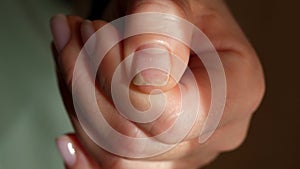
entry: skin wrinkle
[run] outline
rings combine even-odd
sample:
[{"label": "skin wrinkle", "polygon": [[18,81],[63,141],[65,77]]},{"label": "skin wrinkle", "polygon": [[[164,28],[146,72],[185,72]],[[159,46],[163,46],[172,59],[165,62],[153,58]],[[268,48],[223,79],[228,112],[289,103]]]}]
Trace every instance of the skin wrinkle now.
[{"label": "skin wrinkle", "polygon": [[[158,119],[158,121],[153,123],[149,129],[148,132],[151,133],[156,133],[156,135],[159,135],[163,133],[171,127],[174,125],[167,125],[167,129],[163,128],[165,130],[163,130],[160,128],[155,128],[155,123],[159,123],[160,121],[164,121],[165,124],[170,124],[168,123],[174,124],[170,122],[172,122],[177,119],[179,115],[178,110],[179,109],[175,107],[173,111],[172,109],[168,114],[172,114],[171,115],[165,116],[163,116],[163,119]],[[173,112],[177,112],[178,113],[173,113]]]}]

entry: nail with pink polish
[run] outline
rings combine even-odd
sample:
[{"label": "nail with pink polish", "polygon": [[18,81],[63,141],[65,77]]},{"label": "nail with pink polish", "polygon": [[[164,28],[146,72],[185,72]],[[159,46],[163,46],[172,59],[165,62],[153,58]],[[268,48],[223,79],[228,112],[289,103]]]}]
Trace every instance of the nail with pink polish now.
[{"label": "nail with pink polish", "polygon": [[68,21],[66,16],[61,14],[59,14],[52,17],[50,23],[51,31],[54,39],[54,43],[58,52],[60,52],[65,46],[68,42],[70,38],[71,34],[71,32],[69,26]]},{"label": "nail with pink polish", "polygon": [[68,167],[70,167],[74,166],[76,161],[77,155],[77,153],[73,143],[71,139],[67,136],[62,136],[58,138],[57,137],[56,142],[57,146],[60,153],[65,163]]},{"label": "nail with pink polish", "polygon": [[96,36],[92,34],[96,33],[92,22],[88,20],[86,20],[82,22],[81,29],[81,34],[83,42],[85,43],[84,48],[87,53],[90,57],[92,57],[95,51],[96,47]]},{"label": "nail with pink polish", "polygon": [[84,20],[81,25],[81,34],[84,42],[86,42],[95,32],[95,30],[93,24],[90,20]]}]

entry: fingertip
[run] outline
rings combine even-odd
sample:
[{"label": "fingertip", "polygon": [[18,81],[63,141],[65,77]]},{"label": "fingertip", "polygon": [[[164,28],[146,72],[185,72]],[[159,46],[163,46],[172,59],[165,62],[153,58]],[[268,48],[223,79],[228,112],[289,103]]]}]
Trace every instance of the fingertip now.
[{"label": "fingertip", "polygon": [[57,138],[56,139],[56,144],[59,151],[62,157],[64,162],[67,169],[99,169],[99,168],[95,161],[85,152],[74,134],[67,134],[69,135],[64,135]]},{"label": "fingertip", "polygon": [[82,22],[81,29],[81,33],[82,39],[84,43],[88,41],[88,39],[92,36],[95,31],[93,24],[94,23],[89,20],[85,20]]},{"label": "fingertip", "polygon": [[67,167],[72,168],[75,164],[78,157],[78,152],[77,147],[75,150],[75,146],[72,140],[69,136],[63,135],[65,136],[61,136],[55,139],[56,143],[56,144],[59,151],[62,157],[64,162]]},{"label": "fingertip", "polygon": [[54,16],[50,19],[50,26],[54,41],[57,51],[60,52],[64,47],[66,45],[70,38],[71,34],[69,26],[67,17],[64,15],[62,14],[58,14]]}]

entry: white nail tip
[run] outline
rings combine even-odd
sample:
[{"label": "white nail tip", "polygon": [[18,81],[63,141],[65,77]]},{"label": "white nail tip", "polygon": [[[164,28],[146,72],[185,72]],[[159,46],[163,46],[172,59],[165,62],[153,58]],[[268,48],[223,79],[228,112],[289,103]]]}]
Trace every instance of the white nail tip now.
[{"label": "white nail tip", "polygon": [[[161,78],[152,78],[152,80],[150,81],[145,80],[141,73],[140,73],[136,75],[133,81],[133,84],[139,86],[145,85],[146,86],[155,86],[159,87],[164,86],[168,83],[169,77],[166,73],[161,73]],[[150,69],[149,71],[151,71]],[[163,77],[164,76],[166,77]]]},{"label": "white nail tip", "polygon": [[135,77],[133,80],[133,84],[138,85],[160,86],[164,86],[168,83],[171,66],[170,56],[168,52],[168,50],[159,48],[147,48],[135,52],[133,64],[132,73]]}]

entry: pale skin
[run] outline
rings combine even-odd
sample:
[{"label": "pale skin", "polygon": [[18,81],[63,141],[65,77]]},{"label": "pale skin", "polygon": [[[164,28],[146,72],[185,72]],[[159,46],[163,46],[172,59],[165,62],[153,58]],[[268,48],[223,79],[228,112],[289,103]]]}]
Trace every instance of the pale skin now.
[{"label": "pale skin", "polygon": [[[104,18],[109,21],[127,14],[146,12],[159,12],[171,14],[188,20],[204,32],[211,41],[220,56],[225,71],[227,84],[227,98],[224,113],[218,128],[209,140],[203,144],[198,143],[199,132],[203,124],[203,119],[199,118],[187,137],[172,150],[160,155],[151,158],[133,159],[121,157],[110,153],[102,149],[91,140],[82,129],[74,111],[71,94],[72,86],[72,79],[75,62],[81,49],[91,34],[107,23],[106,21],[87,21],[77,16],[56,16],[51,21],[51,26],[54,39],[53,53],[55,58],[58,78],[62,96],[70,118],[76,133],[58,138],[58,145],[63,140],[72,144],[75,150],[75,159],[71,160],[63,153],[66,169],[132,169],[136,168],[151,169],[195,169],[206,165],[215,159],[220,153],[237,148],[245,139],[251,118],[261,101],[264,94],[265,87],[262,67],[255,52],[223,1],[219,0],[168,0],[164,1],[154,0],[133,0],[129,2],[119,1],[112,1],[104,14]],[[114,48],[107,56],[97,76],[98,80],[104,77],[105,81],[97,90],[98,105],[104,107],[105,116],[114,128],[124,134],[134,137],[141,133],[149,135],[155,135],[160,133],[170,126],[169,122],[175,121],[176,116],[172,115],[179,100],[176,81],[170,79],[164,86],[140,85],[134,85],[131,89],[133,93],[131,97],[133,104],[137,107],[143,109],[147,108],[147,101],[140,102],[150,90],[158,88],[164,91],[167,95],[166,115],[149,124],[136,124],[123,118],[115,111],[114,106],[110,103],[109,90],[113,69],[125,57],[144,42],[150,41],[158,44],[162,42],[170,51],[180,57],[184,62],[188,64],[195,76],[198,83],[200,96],[204,100],[200,104],[203,111],[209,110],[210,93],[208,76],[200,61],[192,54],[186,46],[173,39],[156,35],[141,35],[130,38]],[[113,9],[123,9],[115,13]],[[162,138],[161,142],[168,142]],[[60,149],[64,149],[62,144]]]}]

